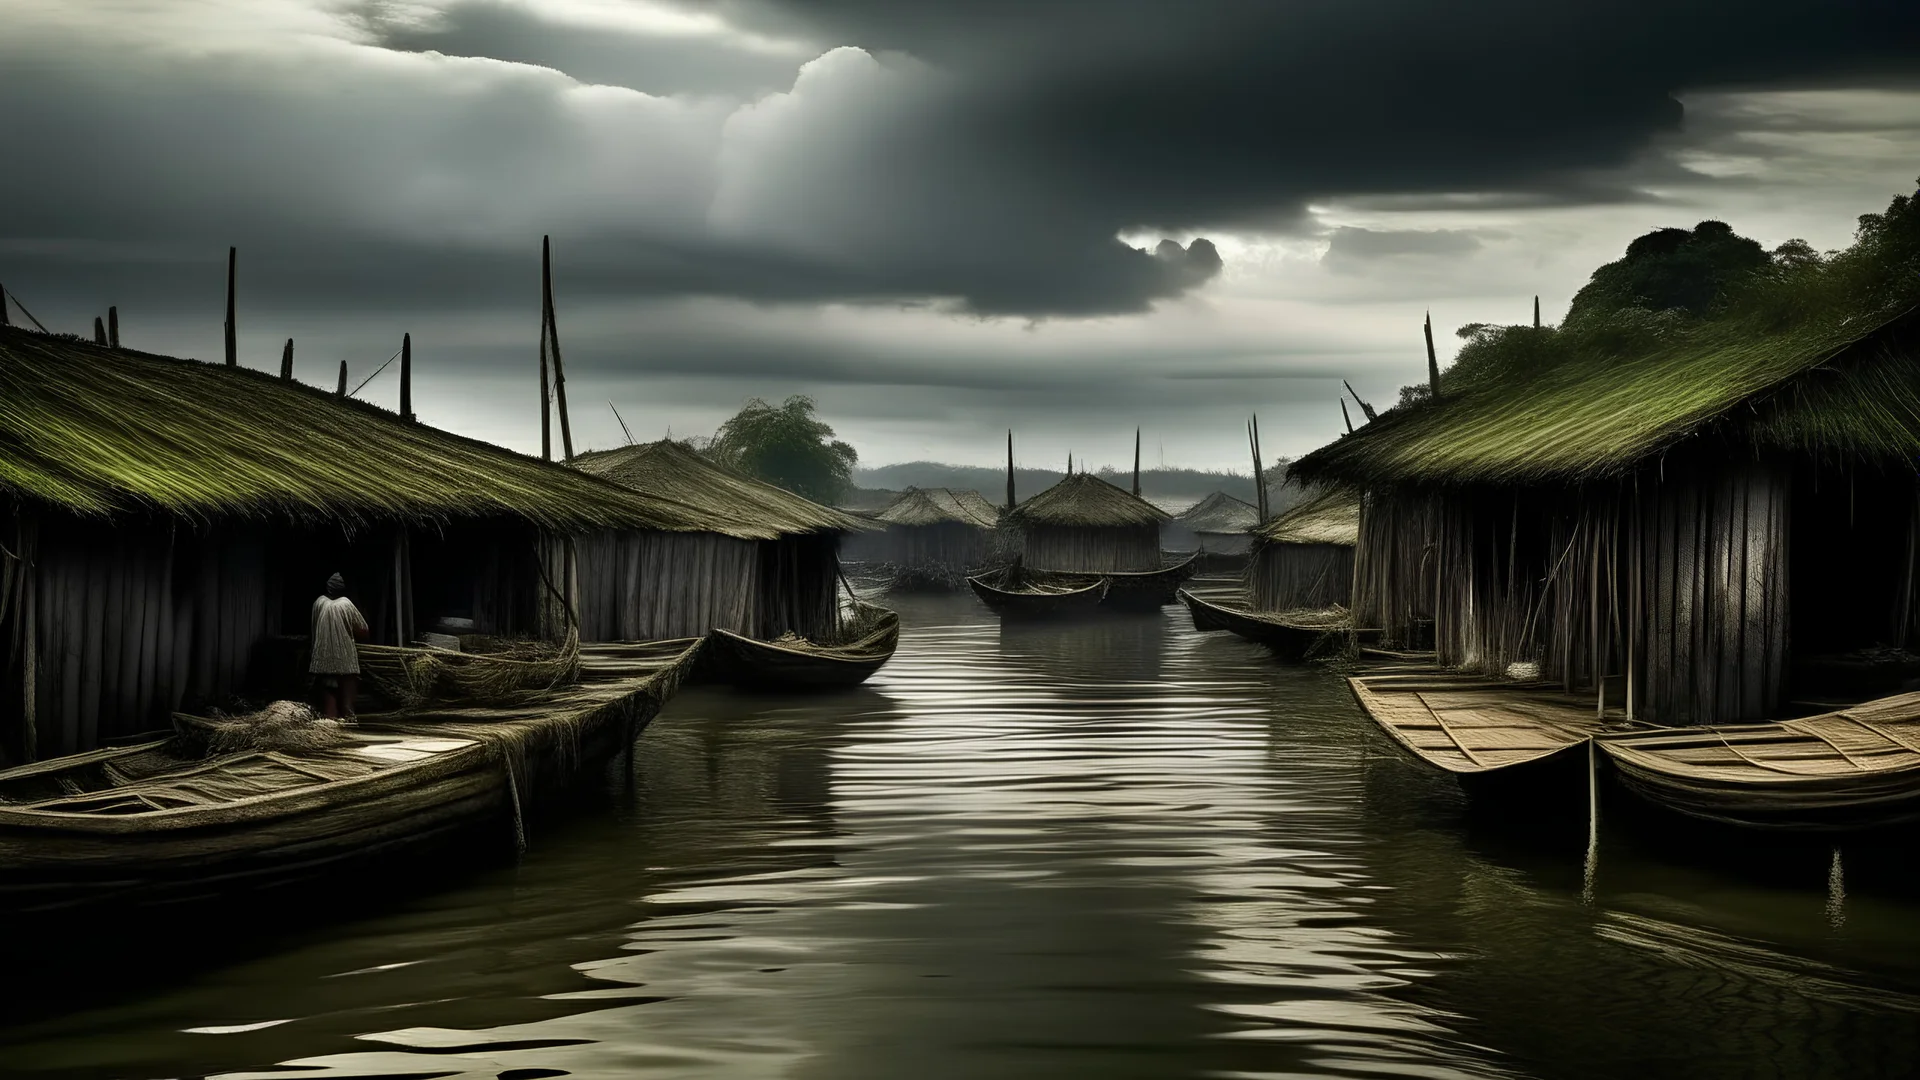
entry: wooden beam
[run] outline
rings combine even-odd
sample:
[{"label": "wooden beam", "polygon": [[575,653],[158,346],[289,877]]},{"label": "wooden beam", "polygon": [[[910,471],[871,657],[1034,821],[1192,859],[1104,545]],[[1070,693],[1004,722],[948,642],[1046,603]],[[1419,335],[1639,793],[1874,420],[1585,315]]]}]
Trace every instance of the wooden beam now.
[{"label": "wooden beam", "polygon": [[[6,291],[0,286],[0,295],[11,298],[13,303],[30,322],[42,333],[48,333],[46,328],[24,305],[17,296]],[[4,308],[4,299],[0,299],[0,308]],[[5,322],[3,318],[0,322]]]},{"label": "wooden beam", "polygon": [[609,400],[609,405],[622,429],[627,441],[627,445],[632,445],[635,441],[630,430],[619,413],[616,406]]},{"label": "wooden beam", "polygon": [[1344,397],[1341,397],[1340,403],[1347,434],[1352,434],[1354,430]]},{"label": "wooden beam", "polygon": [[225,361],[227,366],[237,366],[236,304],[235,300],[236,282],[237,247],[230,247],[227,280],[226,309],[226,318],[224,331]]},{"label": "wooden beam", "polygon": [[289,338],[284,345],[280,373],[281,380],[292,380],[293,366],[294,344],[293,339]]}]

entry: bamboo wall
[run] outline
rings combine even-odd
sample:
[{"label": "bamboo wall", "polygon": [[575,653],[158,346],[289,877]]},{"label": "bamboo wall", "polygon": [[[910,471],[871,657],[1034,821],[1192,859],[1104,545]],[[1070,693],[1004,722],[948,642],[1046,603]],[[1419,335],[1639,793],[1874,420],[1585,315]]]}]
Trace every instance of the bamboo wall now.
[{"label": "bamboo wall", "polygon": [[1390,490],[1368,493],[1362,502],[1354,561],[1351,607],[1356,626],[1381,628],[1382,644],[1392,647],[1431,646],[1427,629],[1434,617],[1437,595],[1436,541],[1440,499],[1431,493]]},{"label": "bamboo wall", "polygon": [[1244,533],[1195,532],[1197,550],[1204,553],[1215,554],[1237,555],[1250,553],[1252,546],[1252,536]]},{"label": "bamboo wall", "polygon": [[1139,526],[1092,528],[1037,526],[1025,530],[1023,541],[1025,565],[1031,569],[1082,572],[1128,572],[1157,570],[1161,566],[1158,522]]},{"label": "bamboo wall", "polygon": [[1245,578],[1249,601],[1254,609],[1263,611],[1316,610],[1351,603],[1355,563],[1354,548],[1346,545],[1263,543],[1247,567]]},{"label": "bamboo wall", "polygon": [[954,522],[931,525],[890,525],[880,537],[876,559],[902,568],[943,570],[958,573],[982,568],[989,563],[993,537],[991,530]]},{"label": "bamboo wall", "polygon": [[[574,588],[583,641],[656,640],[699,636],[716,627],[767,640],[791,631],[814,640],[829,640],[837,625],[838,556],[836,536],[796,536],[764,541],[743,540],[712,533],[602,532],[575,538]],[[546,563],[554,587],[561,590],[567,573],[563,543],[549,546]],[[550,624],[557,633],[558,613],[549,611]]]},{"label": "bamboo wall", "polygon": [[[5,548],[18,557],[0,556],[0,739],[0,757],[17,762],[88,750],[107,742],[169,728],[171,713],[308,695],[306,664],[311,605],[333,571],[346,575],[349,595],[369,620],[374,643],[393,643],[402,631],[443,613],[473,617],[487,633],[518,633],[530,623],[534,548],[516,527],[452,526],[445,536],[412,535],[389,524],[348,534],[335,527],[222,522],[197,528],[170,518],[81,519],[60,511],[10,506]],[[416,592],[412,547],[426,540],[431,556]],[[433,544],[466,552],[465,559],[450,558]]]}]

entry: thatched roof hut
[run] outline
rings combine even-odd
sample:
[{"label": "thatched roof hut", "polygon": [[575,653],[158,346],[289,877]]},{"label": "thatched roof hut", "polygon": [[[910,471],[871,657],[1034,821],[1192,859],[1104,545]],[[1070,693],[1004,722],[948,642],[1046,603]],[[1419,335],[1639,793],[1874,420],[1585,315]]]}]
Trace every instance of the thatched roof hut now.
[{"label": "thatched roof hut", "polygon": [[1358,494],[1346,489],[1333,489],[1313,495],[1253,532],[1253,554],[1246,576],[1248,599],[1254,609],[1267,611],[1320,610],[1350,602],[1359,517]]},{"label": "thatched roof hut", "polygon": [[815,640],[829,640],[837,625],[839,577],[838,545],[843,534],[874,528],[861,519],[724,468],[681,443],[666,440],[577,455],[573,466],[700,519],[696,527],[670,531],[606,529],[579,540],[579,611],[583,640],[642,640],[696,636],[716,627],[768,640],[790,632]]},{"label": "thatched roof hut", "polygon": [[1547,330],[1514,329],[1533,354],[1526,364],[1495,370],[1450,370],[1437,399],[1403,406],[1293,464],[1292,476],[1365,488],[1354,603],[1357,618],[1410,641],[1427,615],[1442,661],[1492,672],[1532,663],[1569,687],[1601,688],[1642,718],[1664,723],[1727,722],[1773,716],[1799,691],[1814,692],[1819,655],[1910,642],[1915,630],[1915,461],[1920,459],[1920,313],[1884,300],[1819,311],[1795,323],[1775,311],[1703,324],[1636,353]]},{"label": "thatched roof hut", "polygon": [[104,740],[164,727],[169,713],[256,691],[297,696],[304,686],[303,648],[311,604],[331,572],[341,571],[380,643],[410,639],[417,623],[445,615],[473,621],[480,630],[509,634],[535,631],[542,597],[536,548],[543,535],[602,529],[654,530],[698,527],[699,514],[554,465],[400,418],[389,411],[257,371],[98,346],[68,338],[0,328],[0,687],[0,753],[25,760],[90,748]]},{"label": "thatched roof hut", "polygon": [[954,491],[946,488],[909,488],[871,518],[884,532],[853,541],[860,559],[890,567],[895,587],[913,586],[963,588],[966,573],[986,567],[997,556],[1000,509],[973,490]]},{"label": "thatched roof hut", "polygon": [[1025,565],[1031,569],[1095,573],[1157,570],[1161,567],[1159,530],[1169,515],[1144,500],[1096,476],[1086,473],[1075,473],[1007,513],[1003,520],[1021,534]]},{"label": "thatched roof hut", "polygon": [[1255,506],[1221,492],[1214,492],[1198,503],[1173,517],[1162,530],[1162,546],[1170,550],[1229,555],[1246,554],[1251,543],[1250,531],[1259,523],[1259,512]]}]

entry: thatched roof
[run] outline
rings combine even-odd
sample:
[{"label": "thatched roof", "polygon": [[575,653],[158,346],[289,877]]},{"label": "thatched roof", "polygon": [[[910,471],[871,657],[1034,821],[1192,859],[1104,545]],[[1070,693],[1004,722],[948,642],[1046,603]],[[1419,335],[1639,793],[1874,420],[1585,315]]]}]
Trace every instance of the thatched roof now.
[{"label": "thatched roof", "polygon": [[989,529],[998,527],[999,509],[987,501],[975,490],[954,491],[946,488],[909,488],[874,518],[885,525],[920,526],[959,524]]},{"label": "thatched roof", "polygon": [[665,440],[575,455],[573,466],[667,504],[682,507],[709,522],[705,530],[748,539],[768,539],[787,535],[874,530],[875,524],[814,502],[780,488],[736,473],[713,462],[681,443]]},{"label": "thatched roof", "polygon": [[699,527],[689,514],[562,467],[403,419],[381,408],[255,370],[155,355],[15,329],[0,329],[0,492],[90,515],[157,510],[202,518],[221,516],[338,520],[349,524],[377,520],[439,521],[457,517],[517,517],[558,531],[618,526],[680,530]]},{"label": "thatched roof", "polygon": [[1175,517],[1176,521],[1197,533],[1224,534],[1242,534],[1258,524],[1258,508],[1222,492],[1214,492],[1205,499]]},{"label": "thatched roof", "polygon": [[1358,495],[1351,490],[1335,488],[1312,496],[1256,530],[1254,534],[1262,543],[1323,544],[1351,546],[1357,544],[1360,503]]},{"label": "thatched roof", "polygon": [[1015,508],[1007,516],[1007,521],[1024,526],[1043,526],[1088,528],[1154,525],[1169,519],[1169,515],[1151,504],[1092,474],[1074,473]]},{"label": "thatched roof", "polygon": [[1292,464],[1288,475],[1305,481],[1471,483],[1561,482],[1622,473],[1689,437],[1715,433],[1751,446],[1784,448],[1847,458],[1909,463],[1920,455],[1920,356],[1915,347],[1915,308],[1893,308],[1875,314],[1833,315],[1778,330],[1747,321],[1700,325],[1658,348],[1633,355],[1565,357],[1495,378],[1442,379],[1442,399],[1401,406]]}]

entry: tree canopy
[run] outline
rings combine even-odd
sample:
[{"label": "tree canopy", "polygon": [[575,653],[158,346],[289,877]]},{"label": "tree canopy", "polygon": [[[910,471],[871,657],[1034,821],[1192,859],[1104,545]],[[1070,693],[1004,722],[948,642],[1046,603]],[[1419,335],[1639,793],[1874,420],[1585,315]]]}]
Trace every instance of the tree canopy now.
[{"label": "tree canopy", "polygon": [[857,452],[847,443],[834,439],[834,429],[815,417],[816,403],[808,397],[796,394],[777,407],[760,398],[752,399],[733,417],[722,424],[704,451],[709,457],[723,465],[825,505],[837,502],[852,486],[852,471],[857,462]]},{"label": "tree canopy", "polygon": [[1660,228],[1632,240],[1623,258],[1598,268],[1572,301],[1567,319],[1569,323],[1609,317],[1628,307],[1654,312],[1678,310],[1695,317],[1707,316],[1719,305],[1730,285],[1770,264],[1769,253],[1756,241],[1736,234],[1724,221],[1701,221],[1694,229]]}]

